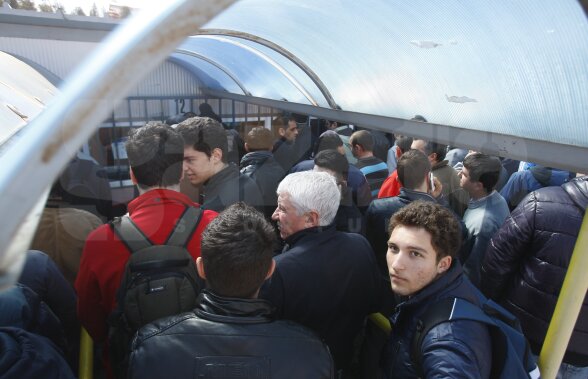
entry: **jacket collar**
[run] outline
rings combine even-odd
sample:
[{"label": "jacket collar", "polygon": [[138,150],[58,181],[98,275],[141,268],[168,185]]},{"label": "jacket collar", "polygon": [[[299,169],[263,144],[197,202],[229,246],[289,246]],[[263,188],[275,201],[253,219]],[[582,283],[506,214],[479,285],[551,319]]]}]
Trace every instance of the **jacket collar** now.
[{"label": "jacket collar", "polygon": [[136,211],[141,208],[149,206],[161,205],[167,203],[179,203],[185,206],[194,206],[195,204],[189,197],[175,190],[163,189],[154,189],[144,193],[130,202],[127,207],[130,215],[131,215]]},{"label": "jacket collar", "polygon": [[331,233],[335,231],[335,225],[333,222],[331,225],[325,226],[321,226],[313,227],[301,230],[289,236],[285,239],[286,245],[283,250],[283,252],[287,251],[291,247],[298,242],[304,238],[311,235],[318,235],[319,233],[323,233],[327,232]]},{"label": "jacket collar", "polygon": [[435,298],[436,298],[450,288],[452,283],[457,280],[459,276],[463,274],[463,270],[460,262],[456,259],[454,259],[450,268],[447,272],[436,279],[427,286],[413,296],[411,297],[405,297],[400,300],[404,301],[398,305],[394,314],[392,317],[392,322],[395,323],[402,310],[409,308],[416,307],[426,302],[434,302]]},{"label": "jacket collar", "polygon": [[438,162],[430,169],[433,171],[439,169],[443,167],[448,166],[448,160],[444,160],[440,162]]},{"label": "jacket collar", "polygon": [[500,194],[495,190],[494,189],[491,193],[486,196],[483,197],[476,200],[472,199],[469,200],[468,204],[468,208],[471,209],[482,207],[486,205],[486,203],[491,202],[493,198]]},{"label": "jacket collar", "polygon": [[216,295],[208,289],[204,289],[200,294],[198,298],[198,303],[195,312],[201,318],[216,322],[249,323],[264,323],[272,321],[275,308],[270,302],[262,299],[247,299],[223,297]]},{"label": "jacket collar", "polygon": [[206,194],[206,190],[217,186],[227,184],[225,182],[228,178],[232,178],[237,177],[238,179],[239,174],[239,170],[237,166],[230,162],[227,166],[208,179],[204,184],[204,191]]},{"label": "jacket collar", "polygon": [[273,154],[269,151],[256,151],[248,153],[242,157],[240,164],[242,168],[243,167],[253,164],[261,164],[271,157]]},{"label": "jacket collar", "polygon": [[413,190],[403,187],[401,187],[399,197],[401,197],[407,199],[411,201],[422,200],[437,202],[432,196],[427,193],[422,192]]},{"label": "jacket collar", "polygon": [[583,176],[574,179],[569,182],[562,185],[562,187],[577,207],[584,211],[585,211],[588,205],[588,176]]}]

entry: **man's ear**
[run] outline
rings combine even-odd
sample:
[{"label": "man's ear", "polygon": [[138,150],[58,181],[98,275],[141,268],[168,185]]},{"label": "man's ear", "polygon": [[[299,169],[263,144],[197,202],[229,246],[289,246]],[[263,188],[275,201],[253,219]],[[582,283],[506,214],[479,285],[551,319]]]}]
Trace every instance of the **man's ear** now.
[{"label": "man's ear", "polygon": [[249,147],[247,142],[245,142],[244,145],[246,151],[249,152],[250,152]]},{"label": "man's ear", "polygon": [[276,264],[275,260],[272,257],[270,268],[269,268],[265,278],[265,280],[269,279],[273,274],[275,270]]},{"label": "man's ear", "polygon": [[283,137],[285,134],[285,129],[281,127],[279,128],[278,129],[278,133],[281,134],[279,135]]},{"label": "man's ear", "polygon": [[306,219],[305,220],[306,223],[312,226],[318,226],[319,224],[319,217],[320,219],[318,212],[314,210],[310,211],[305,214]]},{"label": "man's ear", "polygon": [[450,256],[446,256],[442,258],[441,259],[438,264],[437,269],[437,273],[440,274],[445,272],[450,268],[452,261],[452,257]]},{"label": "man's ear", "polygon": [[211,153],[211,158],[214,158],[216,161],[221,162],[222,162],[223,153],[221,149],[219,148],[214,148]]},{"label": "man's ear", "polygon": [[204,269],[203,262],[201,257],[198,257],[196,260],[196,264],[198,275],[204,280],[206,280],[206,277]]}]

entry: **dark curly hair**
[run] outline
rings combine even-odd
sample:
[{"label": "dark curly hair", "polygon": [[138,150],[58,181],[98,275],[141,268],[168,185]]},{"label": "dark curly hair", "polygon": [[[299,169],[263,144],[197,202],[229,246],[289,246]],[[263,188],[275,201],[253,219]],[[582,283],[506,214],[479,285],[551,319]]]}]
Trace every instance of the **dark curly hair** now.
[{"label": "dark curly hair", "polygon": [[431,235],[431,243],[437,254],[437,263],[442,258],[446,256],[450,256],[455,259],[461,246],[461,235],[459,223],[455,215],[448,209],[438,204],[431,201],[420,201],[415,201],[404,207],[393,216],[390,222],[389,231],[390,235],[397,226],[401,226],[422,228]]}]

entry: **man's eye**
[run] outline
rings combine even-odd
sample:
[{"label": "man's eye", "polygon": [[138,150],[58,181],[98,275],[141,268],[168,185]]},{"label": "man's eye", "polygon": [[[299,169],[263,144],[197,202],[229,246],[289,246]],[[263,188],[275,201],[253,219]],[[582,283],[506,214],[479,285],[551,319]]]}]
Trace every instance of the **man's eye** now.
[{"label": "man's eye", "polygon": [[395,246],[388,246],[388,249],[391,253],[396,254],[398,252],[398,248]]},{"label": "man's eye", "polygon": [[420,252],[416,251],[411,251],[411,255],[414,257],[420,257],[423,255]]}]

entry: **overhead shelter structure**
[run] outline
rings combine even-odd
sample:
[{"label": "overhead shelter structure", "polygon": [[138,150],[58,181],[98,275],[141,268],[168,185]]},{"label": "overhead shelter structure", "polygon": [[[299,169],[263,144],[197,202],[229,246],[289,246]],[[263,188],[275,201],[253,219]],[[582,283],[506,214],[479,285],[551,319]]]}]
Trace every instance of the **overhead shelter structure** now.
[{"label": "overhead shelter structure", "polygon": [[[76,73],[67,78],[61,94],[41,114],[0,146],[0,212],[12,215],[0,231],[1,246],[9,246],[34,204],[67,161],[110,111],[104,104],[123,98],[128,90],[166,57],[195,74],[203,92],[220,99],[231,99],[359,125],[378,130],[415,136],[502,156],[584,173],[588,164],[588,24],[583,3],[574,0],[548,1],[521,0],[514,2],[467,1],[449,0],[444,2],[387,0],[354,1],[344,0],[257,0],[189,1],[173,0],[146,10],[115,30]],[[548,379],[564,353],[556,349],[553,360],[544,362]],[[577,246],[573,259],[587,259],[586,246]],[[426,116],[428,123],[409,121],[416,113]],[[586,279],[576,283],[576,290],[588,286]],[[0,258],[7,257],[7,249],[0,251]]]}]

